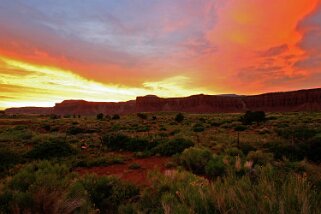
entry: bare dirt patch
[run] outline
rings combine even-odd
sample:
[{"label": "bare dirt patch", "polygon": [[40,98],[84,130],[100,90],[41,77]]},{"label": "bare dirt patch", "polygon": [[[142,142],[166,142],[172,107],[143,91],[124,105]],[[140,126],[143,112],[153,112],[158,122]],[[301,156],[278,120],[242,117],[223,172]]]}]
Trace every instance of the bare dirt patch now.
[{"label": "bare dirt patch", "polygon": [[[114,176],[119,178],[122,180],[127,181],[134,184],[139,185],[145,186],[150,184],[150,181],[148,179],[148,171],[159,171],[164,172],[166,169],[165,164],[169,162],[170,158],[166,157],[148,157],[150,158],[138,159],[130,159],[123,164],[118,164],[105,167],[80,168],[75,169],[75,173],[76,172],[82,175],[87,174],[91,174],[91,173],[103,176],[105,175],[110,176]],[[131,167],[134,164],[140,167],[136,169],[132,169]]]}]

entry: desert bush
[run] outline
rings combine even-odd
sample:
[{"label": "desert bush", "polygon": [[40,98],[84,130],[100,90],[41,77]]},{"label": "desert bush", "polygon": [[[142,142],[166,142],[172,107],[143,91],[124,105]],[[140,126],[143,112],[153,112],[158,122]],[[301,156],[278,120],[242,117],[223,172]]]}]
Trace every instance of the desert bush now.
[{"label": "desert bush", "polygon": [[257,149],[251,145],[247,143],[240,143],[239,148],[243,153],[245,155],[247,155],[250,151],[254,151]]},{"label": "desert bush", "polygon": [[203,125],[203,124],[198,123],[194,125],[192,129],[193,129],[194,132],[203,132],[205,129]]},{"label": "desert bush", "polygon": [[53,164],[47,161],[29,164],[10,179],[6,183],[3,191],[0,195],[0,212],[7,213],[72,213],[76,212],[83,213],[92,212],[93,210],[91,205],[84,190],[71,188],[72,180],[76,177],[69,172],[69,168],[64,165]]},{"label": "desert bush", "polygon": [[131,140],[128,136],[121,134],[107,134],[109,135],[104,135],[102,139],[105,146],[106,145],[109,149],[114,150],[120,150],[124,149],[125,145]]},{"label": "desert bush", "polygon": [[179,123],[183,121],[185,117],[184,116],[182,113],[178,113],[175,117],[175,121]]},{"label": "desert bush", "polygon": [[126,204],[132,199],[138,196],[139,192],[138,188],[130,184],[122,182],[116,178],[108,177],[100,177],[92,175],[88,175],[81,179],[79,182],[89,194],[90,201],[103,213],[117,213],[118,207],[122,204]]},{"label": "desert bush", "polygon": [[69,128],[68,129],[66,133],[70,135],[75,135],[79,134],[84,133],[87,131],[85,130],[84,129],[77,126],[72,126]]},{"label": "desert bush", "polygon": [[67,143],[58,137],[57,139],[49,139],[48,141],[35,145],[30,152],[26,153],[28,158],[37,159],[43,159],[60,158],[69,156],[73,154],[75,154],[75,150]]},{"label": "desert bush", "polygon": [[148,119],[148,115],[143,113],[137,113],[137,117],[143,120],[144,120]]},{"label": "desert bush", "polygon": [[219,179],[208,182],[205,178],[198,177],[186,172],[179,172],[173,173],[169,176],[165,176],[160,174],[154,174],[152,177],[153,183],[151,188],[146,190],[143,194],[140,203],[136,209],[133,205],[135,212],[140,213],[202,213],[206,214],[213,213],[239,213],[243,214],[252,213],[280,213],[284,212],[291,213],[318,213],[321,207],[320,199],[320,192],[316,191],[307,180],[306,177],[293,174],[281,174],[270,166],[257,169],[257,177],[256,182],[252,182],[250,174],[246,174],[239,178],[229,174]]},{"label": "desert bush", "polygon": [[103,138],[103,142],[109,149],[118,151],[122,150],[127,151],[132,151],[134,152],[151,150],[153,148],[158,145],[158,141],[149,141],[145,139],[141,138],[131,138],[125,135],[121,134],[108,134],[110,135],[105,135]]},{"label": "desert bush", "polygon": [[0,142],[7,142],[22,141],[26,141],[30,140],[33,136],[32,132],[25,126],[15,126],[17,127],[6,129],[0,130]]},{"label": "desert bush", "polygon": [[264,152],[260,150],[256,150],[258,151],[252,151],[248,153],[247,158],[249,160],[253,161],[254,164],[262,165],[266,165],[266,164],[271,162],[272,160],[273,162],[273,155],[272,153]]},{"label": "desert bush", "polygon": [[179,160],[182,165],[187,169],[197,174],[204,174],[205,172],[205,168],[207,164],[213,157],[213,155],[211,151],[207,149],[203,148],[192,147],[185,149],[180,156]]},{"label": "desert bush", "polygon": [[3,171],[4,171],[15,165],[21,161],[21,156],[15,152],[14,152],[7,148],[1,148],[0,151],[0,176]]},{"label": "desert bush", "polygon": [[318,135],[307,142],[307,151],[306,155],[308,160],[318,163],[320,163],[321,161],[321,136],[320,134]]},{"label": "desert bush", "polygon": [[242,150],[239,149],[235,147],[230,147],[232,148],[228,148],[224,150],[225,153],[230,156],[238,156],[243,157],[244,155],[242,151]]},{"label": "desert bush", "polygon": [[310,139],[314,137],[317,133],[318,132],[314,129],[309,127],[303,126],[292,126],[290,127],[280,128],[276,129],[276,133],[281,137],[289,140],[298,141],[305,141]]},{"label": "desert bush", "polygon": [[194,144],[192,141],[182,138],[177,138],[172,140],[159,143],[156,147],[151,150],[154,154],[159,154],[165,156],[170,156],[182,152],[187,148],[194,146]]},{"label": "desert bush", "polygon": [[114,120],[119,120],[120,119],[120,115],[116,114],[114,114],[111,119]]},{"label": "desert bush", "polygon": [[220,121],[212,121],[211,120],[210,125],[214,127],[218,127],[222,125],[223,123]]},{"label": "desert bush", "polygon": [[96,115],[96,119],[98,120],[102,120],[104,118],[104,114],[102,113],[100,113]]},{"label": "desert bush", "polygon": [[292,161],[298,161],[303,160],[306,154],[307,148],[307,144],[304,143],[300,144],[293,144],[282,142],[271,142],[269,143],[264,145],[264,147],[268,149],[269,152],[273,153],[275,159],[280,160],[284,159],[282,158],[284,157]]},{"label": "desert bush", "polygon": [[135,131],[138,132],[146,132],[150,131],[150,127],[148,126],[137,126],[136,128],[135,126]]},{"label": "desert bush", "polygon": [[134,170],[139,169],[142,167],[137,163],[133,163],[129,165],[128,168]]},{"label": "desert bush", "polygon": [[105,166],[109,166],[115,164],[123,164],[124,162],[124,160],[120,157],[111,157],[105,158],[107,157],[101,157],[95,158],[89,157],[91,158],[86,158],[79,160],[74,161],[73,166],[74,167],[90,167]]},{"label": "desert bush", "polygon": [[223,161],[220,157],[214,157],[206,164],[205,168],[205,172],[207,176],[213,179],[219,176],[223,176],[225,172],[226,168],[226,167]]},{"label": "desert bush", "polygon": [[234,127],[234,130],[238,132],[241,132],[246,130],[247,128],[247,126],[241,125],[236,125],[238,126]]},{"label": "desert bush", "polygon": [[55,114],[53,114],[49,115],[49,118],[52,119],[52,120],[62,118],[60,116]]},{"label": "desert bush", "polygon": [[257,111],[251,112],[253,111],[247,111],[240,119],[241,122],[245,125],[249,125],[255,122],[257,123],[264,122],[266,119],[265,112],[261,111]]}]

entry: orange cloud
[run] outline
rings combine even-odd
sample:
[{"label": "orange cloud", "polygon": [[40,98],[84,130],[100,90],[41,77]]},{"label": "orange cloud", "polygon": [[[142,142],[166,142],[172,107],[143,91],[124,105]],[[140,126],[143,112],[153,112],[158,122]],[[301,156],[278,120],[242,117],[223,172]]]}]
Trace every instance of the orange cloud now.
[{"label": "orange cloud", "polygon": [[[293,78],[300,78],[308,75],[307,71],[299,70],[294,67],[295,62],[304,57],[305,51],[298,46],[298,44],[304,35],[296,28],[299,22],[316,8],[319,0],[293,1],[275,1],[229,0],[220,7],[218,11],[218,21],[216,27],[207,33],[207,37],[213,46],[217,46],[218,52],[205,56],[199,62],[208,73],[208,80],[215,82],[215,86],[220,85],[220,87],[230,91],[240,91],[244,93],[255,93],[270,90],[283,90],[292,89],[291,83],[287,81]],[[280,79],[284,78],[283,85],[275,83]],[[263,52],[268,53],[270,50],[271,56],[264,56]],[[281,48],[280,52],[273,54],[278,48]],[[274,84],[268,81],[276,81]],[[219,77],[214,77],[216,73]]]}]

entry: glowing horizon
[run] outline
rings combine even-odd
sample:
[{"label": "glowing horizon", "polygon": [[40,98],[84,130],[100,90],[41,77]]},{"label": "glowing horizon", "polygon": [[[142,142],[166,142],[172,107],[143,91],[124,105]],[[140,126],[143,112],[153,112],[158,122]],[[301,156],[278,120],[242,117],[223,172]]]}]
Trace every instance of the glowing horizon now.
[{"label": "glowing horizon", "polygon": [[163,97],[186,96],[197,94],[257,94],[267,92],[295,90],[305,88],[321,87],[321,0],[299,0],[295,1],[285,0],[272,1],[260,0],[189,0],[181,1],[159,0],[151,1],[145,0],[103,1],[99,0],[66,2],[62,0],[47,2],[36,0],[16,0],[10,1],[0,0],[0,110],[11,107],[32,106],[50,106],[67,99],[82,99],[90,101],[127,101],[139,96],[151,94]]}]

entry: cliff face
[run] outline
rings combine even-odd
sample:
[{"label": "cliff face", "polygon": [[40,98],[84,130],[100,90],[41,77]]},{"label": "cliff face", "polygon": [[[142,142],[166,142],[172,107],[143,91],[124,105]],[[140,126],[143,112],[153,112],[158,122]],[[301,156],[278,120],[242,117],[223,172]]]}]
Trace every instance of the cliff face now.
[{"label": "cliff face", "polygon": [[126,114],[138,112],[180,111],[179,112],[199,113],[230,112],[243,112],[247,110],[260,110],[268,112],[304,111],[321,111],[321,88],[317,89],[313,89],[296,91],[290,92],[272,93],[250,96],[226,96],[204,95],[197,95],[181,98],[161,98],[151,95],[143,97],[137,97],[137,99],[132,101],[115,103],[101,102],[89,102],[82,100],[70,100],[57,104],[52,108],[39,108],[33,107],[7,109],[5,114],[48,114],[52,113],[62,115],[70,114],[93,115],[100,113],[109,114]]},{"label": "cliff face", "polygon": [[290,92],[272,93],[250,96],[226,96],[204,95],[196,95],[184,98],[173,98],[165,99],[154,96],[138,97],[136,100],[136,111],[140,112],[161,111],[178,111],[196,113],[226,112],[243,112],[247,110],[260,110],[270,112],[302,111],[316,111],[321,110],[321,89],[312,89],[308,90],[303,90]]},{"label": "cliff face", "polygon": [[280,111],[282,112],[287,111],[316,111],[321,110],[321,89],[311,89],[309,90],[305,90],[289,92],[277,93],[271,93],[259,95],[242,97],[247,109],[254,110],[275,111],[273,112]]},{"label": "cliff face", "polygon": [[68,114],[85,115],[94,115],[99,113],[110,114],[124,114],[133,113],[135,109],[135,101],[121,102],[117,103],[99,102],[89,102],[81,100],[68,100],[55,105],[53,108],[53,113],[55,114],[64,115]]},{"label": "cliff face", "polygon": [[200,113],[223,112],[236,112],[243,108],[243,105],[239,97],[232,97],[204,95],[195,95],[190,97],[182,98],[171,98],[147,97],[137,97],[136,102],[136,111],[140,112],[159,111],[178,111],[194,113]]},{"label": "cliff face", "polygon": [[4,110],[5,114],[13,115],[14,114],[34,114],[43,115],[47,115],[52,113],[53,108],[49,107],[23,107],[19,108],[11,108]]}]

